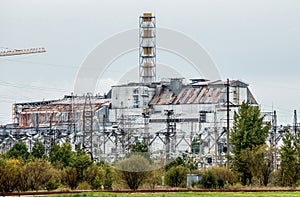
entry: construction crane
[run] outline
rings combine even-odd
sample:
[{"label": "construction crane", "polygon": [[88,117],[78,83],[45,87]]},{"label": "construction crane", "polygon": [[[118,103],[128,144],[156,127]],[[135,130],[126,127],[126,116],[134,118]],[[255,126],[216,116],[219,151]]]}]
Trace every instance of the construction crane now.
[{"label": "construction crane", "polygon": [[1,50],[0,51],[0,56],[7,56],[20,55],[27,54],[42,53],[46,52],[45,48],[41,47],[40,48],[36,48],[22,49],[11,49],[5,48]]}]

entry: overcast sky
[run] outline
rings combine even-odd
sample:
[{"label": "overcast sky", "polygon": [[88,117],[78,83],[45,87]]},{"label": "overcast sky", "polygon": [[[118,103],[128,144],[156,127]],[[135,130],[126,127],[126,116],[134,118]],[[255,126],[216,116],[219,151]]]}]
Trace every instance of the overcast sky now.
[{"label": "overcast sky", "polygon": [[[241,80],[249,84],[250,89],[261,106],[263,111],[277,110],[279,122],[283,124],[293,124],[293,110],[296,109],[300,114],[300,53],[300,1],[294,0],[199,0],[192,1],[156,0],[149,0],[65,1],[53,0],[49,1],[31,0],[0,0],[0,48],[20,48],[45,47],[48,53],[7,57],[0,57],[0,124],[11,122],[12,102],[36,101],[47,99],[58,99],[73,91],[74,83],[80,66],[91,51],[105,40],[120,32],[138,27],[138,17],[144,12],[153,12],[157,18],[157,26],[174,30],[183,33],[201,45],[215,62],[223,80],[228,78]],[[138,53],[133,51],[116,60],[101,79],[98,86],[100,92],[107,91],[109,86],[115,83],[123,76],[122,71],[128,71],[138,65]],[[162,62],[171,66],[188,68],[187,63],[165,52],[158,51],[157,62]],[[201,78],[201,76],[194,76],[194,72],[185,69],[184,76],[194,78]]]}]

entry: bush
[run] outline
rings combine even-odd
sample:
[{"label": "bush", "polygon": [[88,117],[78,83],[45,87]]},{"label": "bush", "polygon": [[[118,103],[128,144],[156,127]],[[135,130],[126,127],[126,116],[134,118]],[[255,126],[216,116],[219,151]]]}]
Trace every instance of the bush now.
[{"label": "bush", "polygon": [[108,166],[103,167],[105,168],[105,172],[104,185],[104,189],[112,189],[113,177],[112,168]]},{"label": "bush", "polygon": [[188,168],[181,166],[172,166],[165,174],[165,176],[166,184],[172,187],[185,187],[186,185],[186,176],[189,172]]},{"label": "bush", "polygon": [[220,189],[224,188],[225,182],[223,178],[219,177],[217,180],[217,185],[219,189]]},{"label": "bush", "polygon": [[48,191],[57,189],[60,185],[60,182],[55,180],[52,178],[47,182],[46,187],[46,188]]},{"label": "bush", "polygon": [[100,179],[97,175],[96,178],[92,181],[91,188],[91,189],[95,190],[100,189],[102,184]]},{"label": "bush", "polygon": [[77,189],[80,190],[90,190],[91,189],[91,185],[88,183],[84,181],[84,182],[79,183]]},{"label": "bush", "polygon": [[217,184],[216,178],[215,177],[210,170],[207,170],[204,174],[200,182],[200,183],[203,187],[207,189],[211,189],[216,188]]},{"label": "bush", "polygon": [[281,179],[280,170],[273,170],[275,171],[271,172],[269,180],[271,185],[274,186],[281,186]]},{"label": "bush", "polygon": [[78,183],[77,180],[77,173],[75,168],[70,167],[66,167],[62,172],[62,180],[63,184],[67,185],[68,186],[72,189],[75,189],[76,188]]},{"label": "bush", "polygon": [[224,183],[228,183],[232,185],[235,181],[236,183],[236,177],[234,173],[229,169],[225,167],[213,167],[209,169],[217,180],[219,179],[223,179]]}]

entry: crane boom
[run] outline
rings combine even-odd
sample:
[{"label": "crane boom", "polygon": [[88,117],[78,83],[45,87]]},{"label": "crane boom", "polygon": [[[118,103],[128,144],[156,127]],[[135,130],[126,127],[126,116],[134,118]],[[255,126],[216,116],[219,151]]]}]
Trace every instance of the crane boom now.
[{"label": "crane boom", "polygon": [[42,53],[46,52],[45,48],[41,47],[42,48],[37,48],[21,49],[8,49],[1,51],[0,52],[0,56],[11,56],[16,55],[29,54],[38,53]]}]

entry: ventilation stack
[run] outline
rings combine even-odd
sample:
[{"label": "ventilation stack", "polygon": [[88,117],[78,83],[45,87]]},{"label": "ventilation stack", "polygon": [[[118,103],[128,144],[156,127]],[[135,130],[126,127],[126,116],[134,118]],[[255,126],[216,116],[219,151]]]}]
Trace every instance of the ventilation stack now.
[{"label": "ventilation stack", "polygon": [[140,82],[144,84],[149,84],[155,81],[156,79],[156,20],[155,16],[152,15],[152,13],[144,13],[139,19],[139,74]]}]

